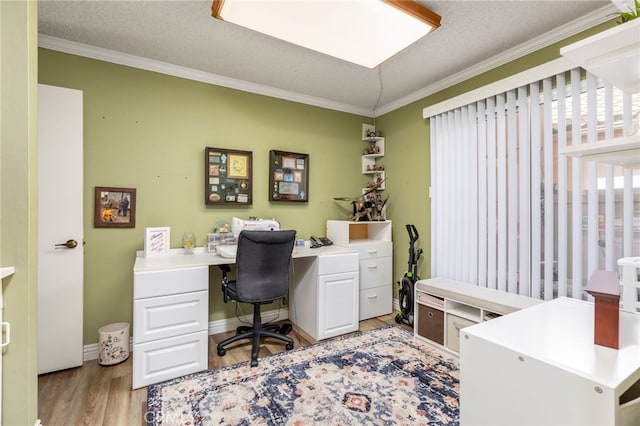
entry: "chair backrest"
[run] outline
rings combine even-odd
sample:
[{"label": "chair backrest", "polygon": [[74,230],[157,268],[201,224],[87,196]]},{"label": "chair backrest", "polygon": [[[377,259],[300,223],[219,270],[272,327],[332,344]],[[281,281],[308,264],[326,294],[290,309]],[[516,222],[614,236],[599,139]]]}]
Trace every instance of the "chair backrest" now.
[{"label": "chair backrest", "polygon": [[292,230],[282,231],[243,231],[239,234],[236,258],[236,288],[238,301],[250,303],[272,301],[284,297],[287,293],[289,286],[289,267],[295,239],[296,231]]}]

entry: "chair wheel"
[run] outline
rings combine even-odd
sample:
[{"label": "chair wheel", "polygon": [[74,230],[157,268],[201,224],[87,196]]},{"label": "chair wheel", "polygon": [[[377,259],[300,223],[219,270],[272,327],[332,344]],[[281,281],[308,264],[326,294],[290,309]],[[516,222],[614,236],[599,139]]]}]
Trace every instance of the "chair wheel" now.
[{"label": "chair wheel", "polygon": [[219,348],[218,347],[217,352],[219,356],[224,356],[226,354],[226,350],[223,348]]},{"label": "chair wheel", "polygon": [[292,350],[294,347],[293,343],[287,343],[286,346],[286,350]]}]

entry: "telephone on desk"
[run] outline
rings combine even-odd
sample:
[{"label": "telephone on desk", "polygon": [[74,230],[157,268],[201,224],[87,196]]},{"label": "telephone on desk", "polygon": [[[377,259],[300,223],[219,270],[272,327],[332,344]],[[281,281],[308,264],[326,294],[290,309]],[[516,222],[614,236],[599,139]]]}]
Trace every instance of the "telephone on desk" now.
[{"label": "telephone on desk", "polygon": [[310,240],[311,244],[310,248],[318,248],[320,247],[332,245],[333,243],[331,240],[325,237],[320,237],[310,236]]}]

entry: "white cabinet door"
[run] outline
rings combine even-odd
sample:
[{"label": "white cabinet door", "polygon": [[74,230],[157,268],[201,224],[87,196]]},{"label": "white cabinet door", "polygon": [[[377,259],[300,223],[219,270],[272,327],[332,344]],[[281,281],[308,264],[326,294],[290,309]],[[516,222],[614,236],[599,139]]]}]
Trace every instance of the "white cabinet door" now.
[{"label": "white cabinet door", "polygon": [[346,273],[326,275],[320,275],[318,283],[319,299],[319,333],[318,340],[332,337],[358,330],[359,326],[358,316],[359,312],[359,276],[358,272],[346,272]]}]

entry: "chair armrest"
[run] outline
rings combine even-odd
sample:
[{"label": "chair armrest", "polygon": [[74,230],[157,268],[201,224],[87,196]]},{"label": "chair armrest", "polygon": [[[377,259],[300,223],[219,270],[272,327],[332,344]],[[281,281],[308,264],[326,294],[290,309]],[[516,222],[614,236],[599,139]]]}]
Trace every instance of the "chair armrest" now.
[{"label": "chair armrest", "polygon": [[223,299],[224,303],[228,303],[231,299],[228,294],[228,274],[231,270],[230,266],[226,264],[222,264],[224,265],[218,265],[218,266],[222,272],[222,281],[221,288],[223,295]]}]

